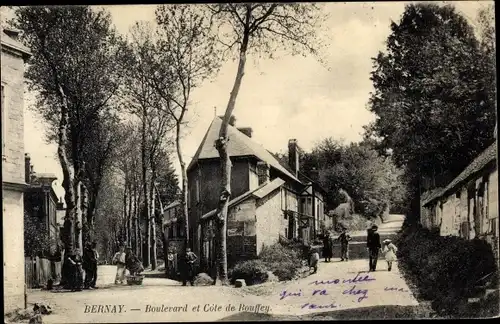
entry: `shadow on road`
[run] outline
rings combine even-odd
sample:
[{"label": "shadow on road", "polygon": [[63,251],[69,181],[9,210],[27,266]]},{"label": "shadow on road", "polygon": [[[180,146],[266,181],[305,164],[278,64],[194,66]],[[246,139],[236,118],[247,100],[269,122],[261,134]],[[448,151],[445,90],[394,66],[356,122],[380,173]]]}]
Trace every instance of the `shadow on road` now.
[{"label": "shadow on road", "polygon": [[419,306],[409,306],[386,305],[382,306],[378,306],[358,308],[314,313],[300,316],[286,315],[278,315],[263,313],[256,313],[242,312],[218,320],[223,322],[228,321],[283,321],[287,320],[292,321],[317,320],[364,320],[368,319],[372,320],[383,319],[405,319],[428,318],[428,311]]}]

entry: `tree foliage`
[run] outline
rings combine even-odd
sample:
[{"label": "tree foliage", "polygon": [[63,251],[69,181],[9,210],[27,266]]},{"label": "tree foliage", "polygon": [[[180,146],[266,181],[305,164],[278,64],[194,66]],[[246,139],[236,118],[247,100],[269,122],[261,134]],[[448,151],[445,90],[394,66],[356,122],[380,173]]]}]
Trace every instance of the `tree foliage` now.
[{"label": "tree foliage", "polygon": [[25,256],[35,257],[36,256],[41,256],[50,252],[55,252],[58,243],[55,237],[53,240],[49,237],[49,233],[43,222],[41,222],[39,218],[31,216],[28,212],[24,212],[24,250]]},{"label": "tree foliage", "polygon": [[391,33],[387,40],[386,52],[381,52],[373,59],[374,67],[371,77],[375,90],[371,95],[369,109],[378,116],[370,131],[380,139],[381,149],[391,149],[397,166],[407,166],[422,176],[433,177],[446,171],[457,174],[481,151],[490,143],[495,122],[495,109],[487,88],[489,81],[485,76],[486,71],[481,63],[485,58],[472,28],[465,19],[451,5],[441,6],[434,4],[411,4],[406,6],[404,13],[398,23],[391,23]]},{"label": "tree foliage", "polygon": [[332,138],[326,138],[313,148],[311,152],[302,155],[301,161],[301,170],[310,177],[318,181],[321,186],[327,190],[326,205],[328,209],[335,209],[339,204],[346,203],[345,191],[354,202],[354,212],[362,214],[368,217],[376,217],[381,215],[387,206],[401,204],[405,197],[405,186],[401,177],[403,172],[395,167],[390,158],[379,155],[376,150],[364,143],[352,143],[347,145]]},{"label": "tree foliage", "polygon": [[[92,190],[91,201],[95,201],[102,173],[109,163],[109,140],[103,140],[104,130],[109,120],[113,118],[115,109],[114,100],[122,71],[117,64],[118,58],[121,54],[118,46],[119,38],[112,26],[110,16],[106,11],[93,9],[88,6],[56,6],[52,7],[18,7],[12,25],[22,31],[22,39],[32,53],[31,61],[26,71],[28,89],[36,94],[35,108],[49,126],[47,130],[47,140],[58,143],[58,155],[63,171],[63,185],[67,210],[66,222],[74,222],[68,228],[72,227],[81,211],[77,189],[82,181],[87,183]],[[82,222],[92,226],[93,206]],[[66,250],[72,250],[74,242],[67,242]],[[74,235],[68,235],[71,241]],[[84,167],[89,162],[89,168]]]},{"label": "tree foliage", "polygon": [[230,181],[231,177],[231,162],[227,151],[228,137],[228,129],[241,85],[245,71],[246,61],[249,54],[265,55],[271,57],[279,50],[285,50],[292,55],[299,54],[317,54],[317,33],[318,24],[323,16],[318,5],[309,3],[305,4],[292,3],[286,4],[270,3],[220,3],[206,6],[211,28],[215,33],[217,39],[224,49],[223,58],[226,54],[238,59],[238,67],[234,83],[230,93],[224,116],[215,146],[219,154],[221,162],[221,180],[220,197],[216,217],[218,246],[217,253],[217,283],[228,284],[227,269],[226,237],[228,208],[231,195]]}]

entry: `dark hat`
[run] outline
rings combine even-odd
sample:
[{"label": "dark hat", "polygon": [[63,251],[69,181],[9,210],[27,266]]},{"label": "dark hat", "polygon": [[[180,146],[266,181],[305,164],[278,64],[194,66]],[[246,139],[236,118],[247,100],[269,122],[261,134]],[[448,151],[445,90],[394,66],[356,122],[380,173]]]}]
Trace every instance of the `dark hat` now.
[{"label": "dark hat", "polygon": [[378,229],[378,226],[374,224],[374,225],[371,226],[372,231],[373,230]]}]

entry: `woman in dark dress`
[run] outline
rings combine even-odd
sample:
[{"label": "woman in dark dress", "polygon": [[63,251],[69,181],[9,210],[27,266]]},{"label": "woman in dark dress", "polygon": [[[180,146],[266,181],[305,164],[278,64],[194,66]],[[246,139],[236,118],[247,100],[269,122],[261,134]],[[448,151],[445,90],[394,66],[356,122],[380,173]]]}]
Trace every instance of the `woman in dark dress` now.
[{"label": "woman in dark dress", "polygon": [[332,257],[333,257],[333,241],[330,235],[328,234],[324,236],[323,243],[323,257],[325,258],[325,262],[330,262]]}]

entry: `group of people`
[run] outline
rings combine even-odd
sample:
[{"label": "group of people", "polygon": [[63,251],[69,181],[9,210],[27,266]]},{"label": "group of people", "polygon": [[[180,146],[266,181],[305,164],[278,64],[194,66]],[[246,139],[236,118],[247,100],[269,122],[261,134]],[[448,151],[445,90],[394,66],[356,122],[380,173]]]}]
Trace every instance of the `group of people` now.
[{"label": "group of people", "polygon": [[[335,242],[340,242],[341,252],[340,250],[341,257],[341,261],[349,261],[349,242],[351,241],[351,237],[348,233],[346,228],[342,228],[341,232],[338,238],[334,239],[331,233],[327,235],[323,238],[323,257],[325,258],[325,262],[330,262],[333,257],[334,252],[334,248]],[[311,248],[311,255],[309,261],[309,266],[313,269],[313,273],[316,273],[318,268],[318,263],[320,259],[319,252],[312,247]]]},{"label": "group of people", "polygon": [[117,268],[115,279],[115,284],[122,284],[126,282],[125,276],[127,269],[132,277],[138,274],[145,270],[140,259],[133,252],[131,247],[127,246],[121,245],[118,252],[114,256],[112,260],[113,263],[116,264]]},{"label": "group of people", "polygon": [[94,242],[86,244],[83,252],[83,256],[78,248],[74,253],[67,253],[65,262],[63,264],[63,272],[67,272],[68,281],[63,285],[67,288],[73,291],[80,291],[83,289],[96,289],[97,275],[97,265],[99,257],[97,250],[97,244]]},{"label": "group of people", "polygon": [[[377,263],[379,257],[379,253],[382,252],[388,265],[388,271],[391,271],[393,262],[396,261],[396,255],[397,249],[390,239],[383,240],[383,247],[381,243],[377,225],[373,225],[368,231],[367,240],[367,247],[369,254],[369,271],[376,271]],[[349,243],[352,239],[348,233],[346,228],[342,228],[341,232],[338,238],[334,240],[332,234],[325,236],[323,240],[323,257],[325,258],[325,262],[330,262],[333,257],[333,251],[335,242],[340,242],[341,252],[341,257],[340,261],[349,261]],[[320,259],[319,252],[312,247],[311,248],[309,262],[310,269],[311,268],[315,274],[318,269],[318,263]]]},{"label": "group of people", "polygon": [[378,226],[374,224],[368,232],[367,239],[367,248],[369,252],[369,271],[376,271],[377,263],[379,256],[380,251],[382,252],[386,261],[388,265],[388,271],[392,271],[392,263],[396,260],[396,256],[397,248],[390,239],[383,240],[383,248],[380,240],[380,236],[378,232]]}]

